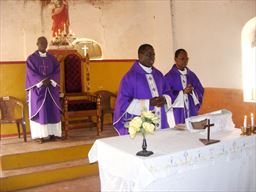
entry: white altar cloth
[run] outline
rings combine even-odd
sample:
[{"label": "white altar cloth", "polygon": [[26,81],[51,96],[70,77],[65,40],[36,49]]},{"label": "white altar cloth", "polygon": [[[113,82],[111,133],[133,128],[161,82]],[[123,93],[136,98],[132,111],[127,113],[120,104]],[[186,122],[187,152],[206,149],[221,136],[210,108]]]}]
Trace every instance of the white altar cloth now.
[{"label": "white altar cloth", "polygon": [[212,139],[220,139],[221,142],[206,146],[199,141],[199,138],[204,138],[204,135],[197,133],[192,133],[186,130],[184,131],[169,129],[156,131],[153,135],[146,135],[148,148],[155,153],[148,157],[141,157],[134,155],[141,150],[142,141],[142,137],[139,133],[134,140],[127,136],[120,136],[101,139],[96,140],[88,154],[90,163],[98,161],[101,185],[101,191],[199,191],[256,191],[256,135],[248,136],[240,136],[240,129],[235,129],[228,131],[217,132],[210,135]]},{"label": "white altar cloth", "polygon": [[220,109],[222,110],[215,111],[208,113],[200,115],[190,117],[185,120],[187,129],[192,132],[207,132],[207,129],[199,130],[195,130],[191,124],[191,122],[196,122],[201,121],[205,119],[209,119],[211,124],[213,123],[215,127],[211,127],[211,133],[221,131],[229,130],[233,130],[235,127],[235,126],[232,119],[232,113],[229,111],[225,109]]}]

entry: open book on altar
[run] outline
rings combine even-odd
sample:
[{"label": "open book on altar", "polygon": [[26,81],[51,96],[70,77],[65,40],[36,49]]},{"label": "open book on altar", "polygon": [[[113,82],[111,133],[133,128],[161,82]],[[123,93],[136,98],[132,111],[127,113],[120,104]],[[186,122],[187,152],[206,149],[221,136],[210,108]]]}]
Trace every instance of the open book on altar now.
[{"label": "open book on altar", "polygon": [[214,125],[211,129],[211,132],[216,132],[226,130],[231,130],[236,127],[235,126],[232,119],[232,113],[229,111],[225,109],[221,109],[221,110],[216,111],[200,115],[187,118],[185,121],[186,127],[189,131],[194,132],[206,131],[203,126],[207,124],[207,119],[209,119],[211,123],[215,124]]}]

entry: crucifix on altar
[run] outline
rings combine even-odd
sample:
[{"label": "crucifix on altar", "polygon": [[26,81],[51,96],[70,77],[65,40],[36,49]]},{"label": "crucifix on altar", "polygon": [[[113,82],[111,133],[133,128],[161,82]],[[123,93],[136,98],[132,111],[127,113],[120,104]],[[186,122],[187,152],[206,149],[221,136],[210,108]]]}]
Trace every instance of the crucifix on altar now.
[{"label": "crucifix on altar", "polygon": [[210,123],[210,119],[207,119],[207,123],[208,124],[204,125],[203,129],[207,128],[207,139],[201,139],[203,138],[198,139],[204,144],[207,145],[219,142],[221,140],[216,140],[210,139],[210,127],[214,126],[215,125]]}]

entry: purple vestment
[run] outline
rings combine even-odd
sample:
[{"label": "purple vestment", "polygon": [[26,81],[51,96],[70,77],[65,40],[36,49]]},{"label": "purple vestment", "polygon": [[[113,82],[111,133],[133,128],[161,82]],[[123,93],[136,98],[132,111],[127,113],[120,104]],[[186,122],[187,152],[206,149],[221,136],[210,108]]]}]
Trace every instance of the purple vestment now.
[{"label": "purple vestment", "polygon": [[[197,96],[199,103],[200,104],[195,105],[192,97],[191,94],[188,94],[189,106],[189,112],[190,116],[196,116],[202,103],[204,91],[204,89],[201,84],[198,78],[192,71],[187,68],[187,76],[186,74],[187,79],[187,84],[191,84],[193,86],[195,95]],[[170,71],[165,75],[165,78],[169,85],[171,89],[173,98],[172,96],[173,101],[175,100],[179,93],[183,88],[181,80],[180,73],[175,64],[174,64]],[[187,118],[186,108],[173,108],[174,115],[175,119],[175,123],[178,124],[185,123],[185,118]]]},{"label": "purple vestment", "polygon": [[[52,124],[60,122],[60,111],[61,111],[59,94],[60,90],[59,88],[60,76],[60,66],[56,58],[52,55],[48,53],[46,57],[40,57],[39,52],[37,51],[33,53],[33,54],[29,56],[26,62],[26,84],[27,98],[29,105],[29,116],[30,120],[34,121],[41,124]],[[41,81],[48,78],[58,84],[54,87],[52,84],[46,85],[37,86]]]},{"label": "purple vestment", "polygon": [[[115,106],[114,119],[113,124],[116,129],[120,135],[128,134],[128,129],[124,127],[124,123],[125,123],[135,116],[126,112],[126,111],[131,102],[135,99],[151,99],[152,95],[146,78],[146,73],[140,66],[138,61],[136,61],[129,71],[124,76],[121,81]],[[152,66],[152,75],[155,81],[158,92],[161,97],[163,94],[167,94],[168,90],[168,86],[164,80],[163,74],[158,70]],[[164,106],[161,109],[161,122],[162,128],[167,128],[169,127]],[[150,106],[149,110],[153,110],[155,108],[152,106]]]}]

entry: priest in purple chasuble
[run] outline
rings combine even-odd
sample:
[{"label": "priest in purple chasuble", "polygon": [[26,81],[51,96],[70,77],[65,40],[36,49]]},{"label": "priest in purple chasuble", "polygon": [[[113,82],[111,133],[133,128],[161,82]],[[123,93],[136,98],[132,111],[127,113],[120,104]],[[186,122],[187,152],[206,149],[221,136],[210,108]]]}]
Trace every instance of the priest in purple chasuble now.
[{"label": "priest in purple chasuble", "polygon": [[175,63],[172,67],[170,71],[164,76],[169,85],[172,92],[172,96],[173,102],[172,106],[173,110],[169,110],[169,113],[173,112],[175,119],[175,124],[181,124],[185,123],[185,119],[191,116],[196,116],[202,104],[204,92],[204,89],[198,78],[187,66],[188,60],[188,56],[186,50],[182,49],[178,49],[175,53]]},{"label": "priest in purple chasuble", "polygon": [[113,124],[119,135],[123,135],[128,134],[128,130],[125,126],[134,116],[139,116],[144,109],[149,110],[154,110],[155,114],[159,116],[161,120],[159,124],[156,125],[156,129],[169,127],[167,119],[166,112],[171,106],[171,98],[168,94],[169,89],[167,85],[161,72],[154,67],[153,66],[155,58],[155,54],[154,50],[152,46],[148,44],[144,44],[139,47],[138,54],[139,60],[135,62],[129,71],[124,76],[121,81],[115,106],[114,117]]},{"label": "priest in purple chasuble", "polygon": [[57,60],[53,55],[49,54],[46,50],[48,43],[46,37],[39,37],[37,41],[38,50],[29,56],[26,62],[26,82],[27,100],[29,108],[29,115],[31,135],[32,139],[39,139],[43,142],[43,138],[49,137],[54,140],[55,136],[61,137],[61,110],[59,94],[60,90],[59,86],[60,78],[60,66]]}]

